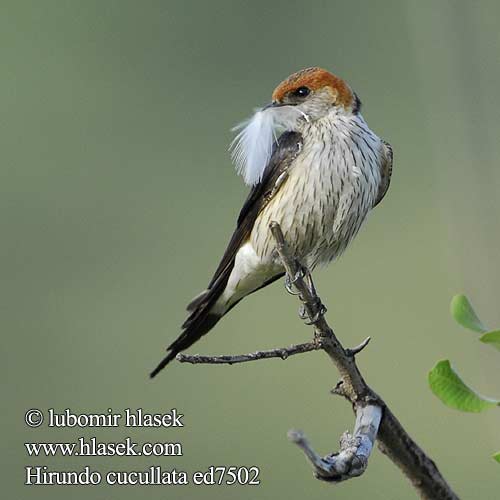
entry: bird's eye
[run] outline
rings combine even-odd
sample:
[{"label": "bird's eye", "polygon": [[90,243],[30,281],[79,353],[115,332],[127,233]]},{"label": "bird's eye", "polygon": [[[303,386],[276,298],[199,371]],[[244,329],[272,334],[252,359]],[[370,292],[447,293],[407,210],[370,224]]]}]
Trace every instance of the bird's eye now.
[{"label": "bird's eye", "polygon": [[310,93],[310,89],[307,87],[303,86],[298,88],[292,93],[295,95],[295,96],[303,98],[309,95]]}]

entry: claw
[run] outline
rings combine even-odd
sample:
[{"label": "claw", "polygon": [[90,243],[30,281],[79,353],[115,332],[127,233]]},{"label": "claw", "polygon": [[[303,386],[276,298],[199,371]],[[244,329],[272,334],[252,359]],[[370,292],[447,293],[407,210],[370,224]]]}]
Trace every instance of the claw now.
[{"label": "claw", "polygon": [[294,285],[298,279],[302,279],[307,278],[308,272],[303,266],[298,263],[298,270],[293,279],[287,273],[285,276],[285,287],[288,293],[292,295],[299,295],[300,293],[294,290]]},{"label": "claw", "polygon": [[312,295],[317,295],[315,287],[312,278],[312,276],[308,268],[303,266],[300,262],[297,262],[297,263],[299,270],[296,276],[299,276],[304,280]]},{"label": "claw", "polygon": [[305,320],[307,319],[308,315],[308,314],[304,305],[305,304],[302,304],[299,309],[299,310],[298,314],[300,319]]},{"label": "claw", "polygon": [[296,291],[295,290],[293,286],[293,285],[296,280],[295,278],[293,281],[287,273],[285,276],[285,288],[288,293],[295,296],[300,294]]},{"label": "claw", "polygon": [[323,305],[319,299],[316,305],[317,310],[313,317],[308,320],[304,321],[306,325],[313,325],[327,312],[327,308]]}]

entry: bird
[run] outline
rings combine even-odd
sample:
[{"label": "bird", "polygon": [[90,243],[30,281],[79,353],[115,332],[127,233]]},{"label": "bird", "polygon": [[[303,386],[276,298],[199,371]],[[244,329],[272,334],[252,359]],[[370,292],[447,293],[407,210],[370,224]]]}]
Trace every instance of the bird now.
[{"label": "bird", "polygon": [[239,127],[240,131],[233,142],[233,158],[237,169],[251,189],[238,216],[235,230],[207,288],[194,298],[187,306],[188,316],[177,339],[168,346],[167,354],[149,376],[154,377],[178,354],[191,346],[207,333],[234,307],[245,297],[271,284],[285,275],[269,225],[274,221],[279,224],[289,248],[299,262],[309,271],[337,259],[356,235],[371,209],[378,205],[387,193],[392,175],[393,148],[370,129],[361,114],[361,102],[358,96],[343,79],[320,67],[310,67],[293,73],[276,87],[269,104],[256,111],[252,118]]}]

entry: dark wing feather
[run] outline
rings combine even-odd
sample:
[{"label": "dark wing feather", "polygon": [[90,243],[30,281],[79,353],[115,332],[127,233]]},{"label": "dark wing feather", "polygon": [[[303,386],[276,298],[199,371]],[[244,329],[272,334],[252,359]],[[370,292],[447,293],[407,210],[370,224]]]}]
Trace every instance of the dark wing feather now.
[{"label": "dark wing feather", "polygon": [[288,169],[301,150],[302,144],[302,136],[295,132],[286,132],[279,137],[275,146],[270,160],[264,172],[262,180],[252,188],[240,212],[237,222],[237,226],[222,258],[209,285],[209,289],[225,274],[232,269],[237,251],[249,237],[258,215],[274,196],[287,178]]},{"label": "dark wing feather", "polygon": [[379,187],[377,198],[373,206],[374,207],[378,205],[382,200],[387,192],[390,184],[392,174],[393,160],[393,150],[391,145],[383,140],[383,147],[384,157],[383,161],[381,165],[381,181]]},{"label": "dark wing feather", "polygon": [[[264,172],[261,182],[253,187],[246,200],[239,215],[236,228],[219,265],[207,289],[192,300],[188,307],[190,314],[182,326],[183,330],[180,335],[167,349],[168,353],[151,374],[152,378],[160,371],[181,351],[185,350],[214,327],[222,315],[212,314],[210,309],[223,292],[233,268],[236,255],[242,244],[249,238],[255,222],[259,214],[276,193],[286,180],[288,170],[299,153],[302,147],[302,138],[300,134],[293,132],[286,132],[280,136],[275,146],[270,160]],[[268,284],[280,277],[279,275],[270,278],[263,286]]]}]

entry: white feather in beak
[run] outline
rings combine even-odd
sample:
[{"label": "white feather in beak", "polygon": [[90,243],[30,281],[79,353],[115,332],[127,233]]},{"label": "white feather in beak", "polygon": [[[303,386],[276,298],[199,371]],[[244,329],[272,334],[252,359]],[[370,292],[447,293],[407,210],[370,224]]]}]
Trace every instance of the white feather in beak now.
[{"label": "white feather in beak", "polygon": [[232,159],[238,173],[243,176],[244,182],[251,187],[261,181],[265,169],[269,162],[272,153],[273,143],[277,141],[277,134],[282,132],[295,130],[301,121],[308,120],[307,115],[295,106],[271,106],[262,109],[258,109],[252,117],[236,126],[232,130],[240,130],[232,142],[230,147]]}]

